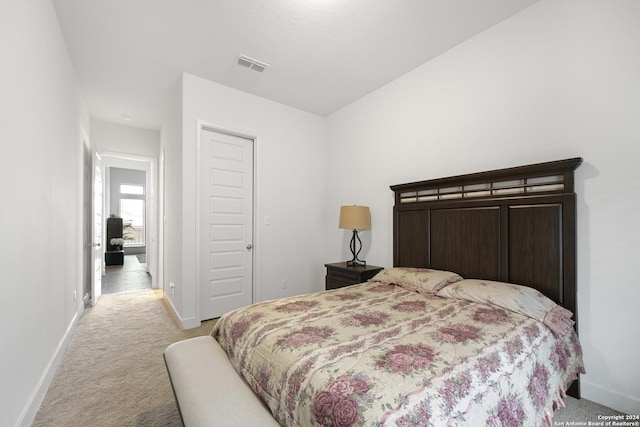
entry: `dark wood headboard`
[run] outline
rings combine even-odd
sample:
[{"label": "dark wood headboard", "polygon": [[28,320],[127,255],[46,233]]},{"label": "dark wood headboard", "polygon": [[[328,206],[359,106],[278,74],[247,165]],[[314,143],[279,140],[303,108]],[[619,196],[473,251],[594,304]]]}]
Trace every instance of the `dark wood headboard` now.
[{"label": "dark wood headboard", "polygon": [[391,186],[395,194],[394,219],[394,266],[425,267],[453,271],[467,278],[477,278],[521,284],[535,288],[559,304],[576,313],[576,196],[574,190],[574,171],[582,161],[581,157],[563,160]]},{"label": "dark wood headboard", "polygon": [[[394,266],[424,267],[456,272],[466,278],[476,278],[514,283],[533,287],[574,313],[577,321],[576,302],[576,196],[574,190],[574,171],[582,162],[581,157],[563,160],[390,186],[395,193],[394,216]],[[568,394],[579,398],[578,384],[576,381]]]}]

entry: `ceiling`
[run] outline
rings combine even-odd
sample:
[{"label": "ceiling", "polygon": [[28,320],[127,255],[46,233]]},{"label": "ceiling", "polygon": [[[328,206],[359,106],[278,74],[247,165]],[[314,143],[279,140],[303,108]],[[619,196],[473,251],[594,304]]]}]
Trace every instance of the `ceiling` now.
[{"label": "ceiling", "polygon": [[[168,93],[173,89],[183,71],[243,91],[323,116],[331,113],[402,75],[471,37],[533,4],[538,0],[139,0],[53,0],[80,86],[92,118],[141,128],[160,129],[163,106]],[[261,73],[236,64],[240,53],[270,65]]]}]

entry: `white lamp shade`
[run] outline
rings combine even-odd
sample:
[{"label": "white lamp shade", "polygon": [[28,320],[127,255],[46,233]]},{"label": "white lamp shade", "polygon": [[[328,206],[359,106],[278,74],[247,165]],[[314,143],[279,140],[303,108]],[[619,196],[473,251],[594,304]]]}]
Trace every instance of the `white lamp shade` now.
[{"label": "white lamp shade", "polygon": [[369,206],[357,206],[341,206],[340,211],[339,228],[343,229],[360,230],[367,230],[371,228],[371,219]]}]

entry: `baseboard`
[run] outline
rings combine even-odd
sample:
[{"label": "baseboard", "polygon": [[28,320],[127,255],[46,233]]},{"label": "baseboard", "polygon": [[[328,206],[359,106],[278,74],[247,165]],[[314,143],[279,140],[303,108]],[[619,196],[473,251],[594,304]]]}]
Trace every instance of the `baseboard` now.
[{"label": "baseboard", "polygon": [[581,397],[626,414],[640,414],[640,398],[623,394],[589,382],[581,378]]},{"label": "baseboard", "polygon": [[35,388],[25,406],[21,412],[15,425],[25,427],[31,426],[44,399],[51,383],[54,377],[58,367],[62,361],[68,346],[73,336],[79,320],[82,316],[85,307],[81,305],[75,314],[39,380]]},{"label": "baseboard", "polygon": [[182,318],[176,309],[172,302],[170,298],[169,299],[165,293],[163,299],[163,300],[167,305],[172,316],[181,329],[191,329],[196,328],[201,326],[201,322],[193,317],[189,318]]},{"label": "baseboard", "polygon": [[200,327],[202,324],[202,322],[194,318],[186,318],[188,319],[183,319],[182,323],[183,329],[191,329]]}]

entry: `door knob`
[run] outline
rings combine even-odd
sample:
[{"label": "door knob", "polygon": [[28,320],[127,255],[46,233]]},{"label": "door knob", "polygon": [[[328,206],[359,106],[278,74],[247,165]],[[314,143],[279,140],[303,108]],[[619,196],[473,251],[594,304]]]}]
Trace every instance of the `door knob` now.
[{"label": "door knob", "polygon": [[247,250],[251,250],[253,246],[251,245],[253,244],[248,244],[246,247]]}]

